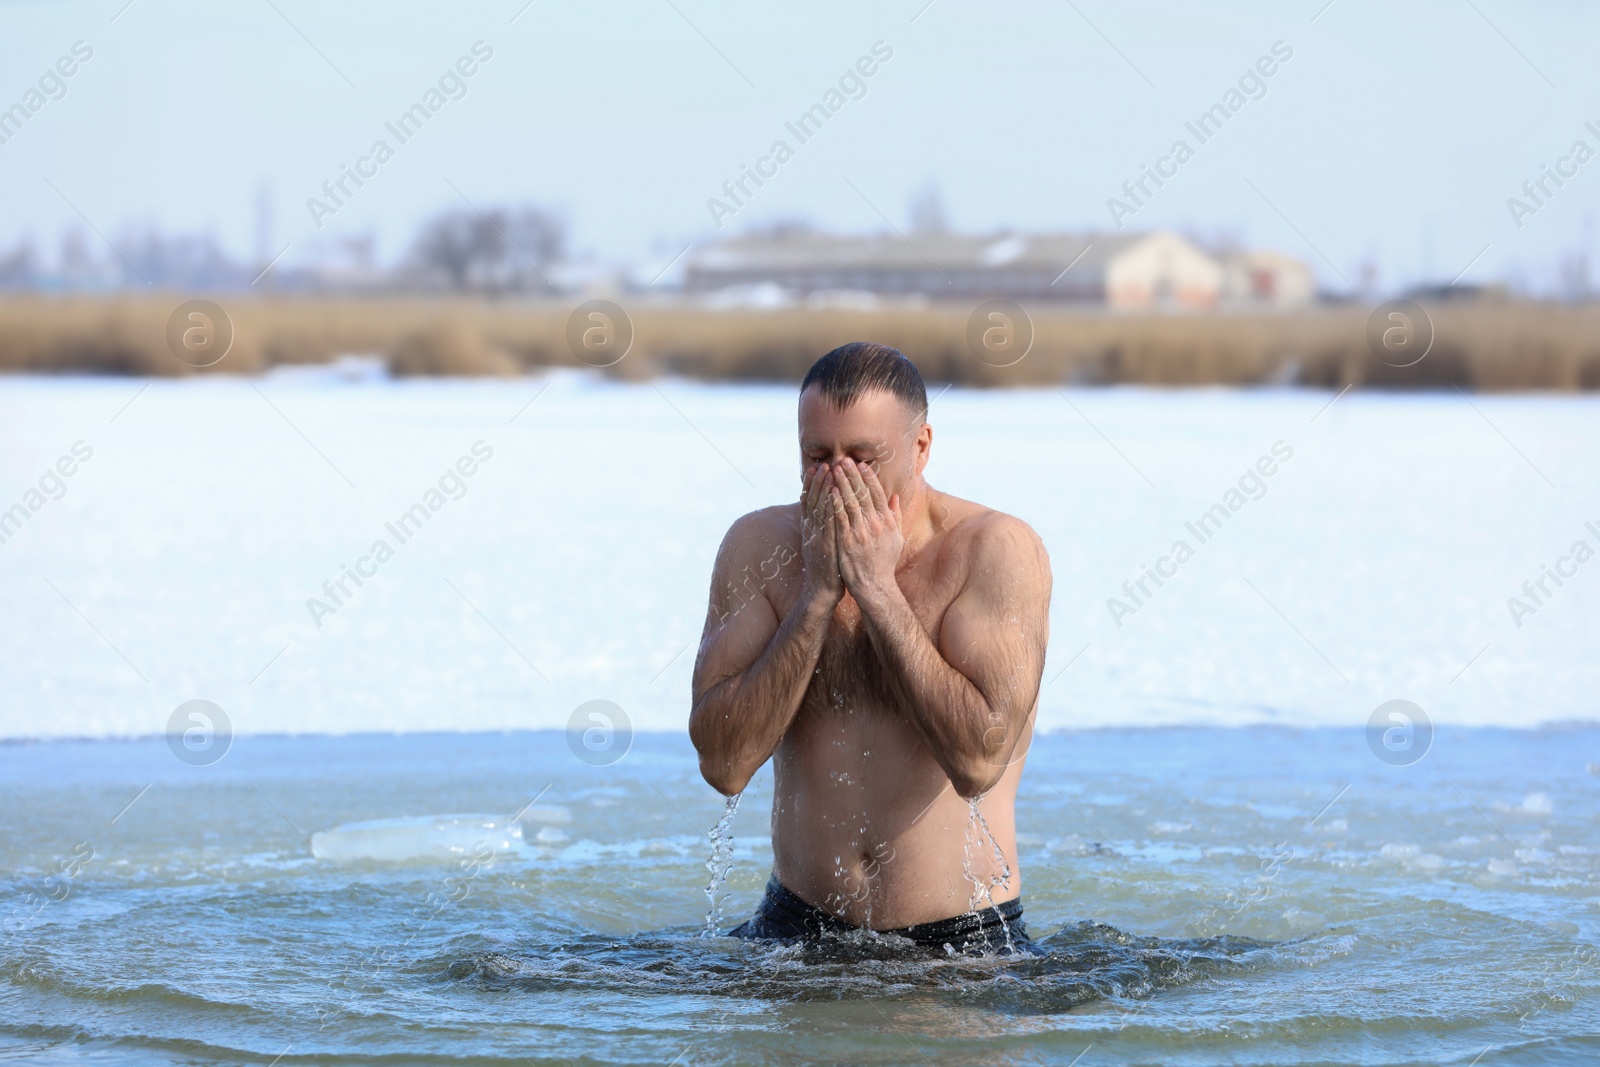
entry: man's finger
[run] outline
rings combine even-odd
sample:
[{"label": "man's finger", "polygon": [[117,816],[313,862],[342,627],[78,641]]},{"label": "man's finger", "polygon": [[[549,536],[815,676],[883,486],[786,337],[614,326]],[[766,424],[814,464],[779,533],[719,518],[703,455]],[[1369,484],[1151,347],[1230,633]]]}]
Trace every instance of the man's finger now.
[{"label": "man's finger", "polygon": [[865,478],[867,468],[851,460],[848,472],[853,487],[863,510],[871,510],[873,506],[873,500],[870,489]]},{"label": "man's finger", "polygon": [[862,524],[859,508],[847,486],[843,487],[835,485],[830,492],[834,507],[836,526],[835,531],[837,536],[842,539]]},{"label": "man's finger", "polygon": [[837,479],[841,484],[838,489],[851,527],[859,528],[865,532],[868,528],[867,521],[862,509],[861,502],[847,472],[841,469]]},{"label": "man's finger", "polygon": [[890,509],[887,496],[873,466],[868,465],[863,467],[863,479],[869,490],[874,509],[883,515],[887,515]]},{"label": "man's finger", "polygon": [[839,538],[847,532],[850,525],[850,521],[844,496],[836,486],[830,486],[828,492],[833,514],[835,541],[836,546]]},{"label": "man's finger", "polygon": [[853,461],[849,461],[844,467],[845,480],[858,507],[865,512],[873,509],[873,502],[871,494],[862,476],[860,466]]},{"label": "man's finger", "polygon": [[810,468],[808,472],[808,488],[806,500],[807,510],[814,515],[822,514],[823,496],[827,492],[828,479],[825,467],[818,465]]}]

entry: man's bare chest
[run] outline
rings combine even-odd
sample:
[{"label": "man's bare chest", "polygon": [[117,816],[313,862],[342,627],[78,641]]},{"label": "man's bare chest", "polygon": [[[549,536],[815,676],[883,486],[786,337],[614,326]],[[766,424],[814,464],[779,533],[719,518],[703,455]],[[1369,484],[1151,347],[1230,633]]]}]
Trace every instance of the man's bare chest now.
[{"label": "man's bare chest", "polygon": [[[899,700],[882,647],[887,635],[876,638],[857,601],[847,592],[833,612],[805,703],[817,709],[841,710],[866,705],[895,710]],[[941,622],[956,592],[935,574],[909,572],[899,575],[899,587],[921,630],[937,648]]]}]

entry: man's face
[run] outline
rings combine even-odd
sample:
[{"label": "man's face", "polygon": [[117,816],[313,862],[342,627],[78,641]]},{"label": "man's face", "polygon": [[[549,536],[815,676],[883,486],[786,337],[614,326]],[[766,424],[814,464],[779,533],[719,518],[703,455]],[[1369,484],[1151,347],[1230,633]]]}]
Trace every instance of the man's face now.
[{"label": "man's face", "polygon": [[904,503],[916,475],[924,468],[931,432],[900,398],[885,390],[873,390],[860,394],[848,408],[840,409],[813,387],[801,394],[799,406],[799,440],[803,470],[822,465],[836,467],[846,456],[859,465],[872,467],[888,495],[899,493]]}]

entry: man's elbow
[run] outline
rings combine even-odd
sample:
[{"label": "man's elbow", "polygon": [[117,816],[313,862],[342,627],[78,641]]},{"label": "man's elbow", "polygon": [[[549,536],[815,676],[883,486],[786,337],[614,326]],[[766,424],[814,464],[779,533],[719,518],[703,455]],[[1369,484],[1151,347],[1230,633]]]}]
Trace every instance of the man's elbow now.
[{"label": "man's elbow", "polygon": [[972,799],[982,796],[999,783],[1011,765],[1011,757],[1016,740],[1002,728],[993,728],[967,750],[953,752],[943,761],[947,775],[956,793],[966,799]]},{"label": "man's elbow", "polygon": [[731,796],[741,791],[748,782],[750,774],[739,775],[724,754],[720,740],[707,726],[707,710],[697,705],[691,712],[689,727],[690,740],[697,752],[700,772],[705,781],[724,796]]},{"label": "man's elbow", "polygon": [[732,768],[725,762],[715,761],[702,757],[699,762],[700,771],[704,780],[714,789],[726,797],[730,797],[742,792],[751,778],[751,773],[742,773]]},{"label": "man's elbow", "polygon": [[1007,768],[1003,765],[996,766],[982,760],[967,762],[964,766],[947,772],[954,791],[963,798],[970,800],[979,798],[995,786],[1002,778]]}]

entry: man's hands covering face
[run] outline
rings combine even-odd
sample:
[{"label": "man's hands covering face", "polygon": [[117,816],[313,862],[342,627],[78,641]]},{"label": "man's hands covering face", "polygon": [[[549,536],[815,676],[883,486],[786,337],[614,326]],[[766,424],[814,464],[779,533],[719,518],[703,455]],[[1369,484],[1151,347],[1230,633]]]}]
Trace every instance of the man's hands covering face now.
[{"label": "man's hands covering face", "polygon": [[896,568],[904,546],[898,495],[888,496],[872,467],[845,458],[835,465],[820,463],[806,468],[803,475],[802,514],[802,556],[807,590],[836,602],[847,588],[859,601],[893,585]]},{"label": "man's hands covering face", "polygon": [[859,465],[848,457],[830,469],[833,522],[839,571],[845,586],[858,601],[871,599],[877,592],[895,588],[895,571],[905,543],[901,525],[898,494],[889,498],[871,466]]}]

